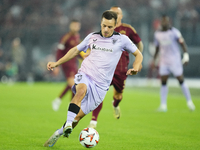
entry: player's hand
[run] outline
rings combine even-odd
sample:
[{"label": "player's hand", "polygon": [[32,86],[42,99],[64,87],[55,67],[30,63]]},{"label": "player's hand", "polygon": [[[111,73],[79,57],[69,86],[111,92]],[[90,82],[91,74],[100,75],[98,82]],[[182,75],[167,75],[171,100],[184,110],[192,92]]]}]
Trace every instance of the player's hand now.
[{"label": "player's hand", "polygon": [[136,75],[138,72],[138,70],[136,70],[133,68],[131,69],[129,69],[126,74],[127,75]]},{"label": "player's hand", "polygon": [[48,70],[53,70],[53,68],[57,67],[57,66],[56,62],[48,62],[47,67]]},{"label": "player's hand", "polygon": [[186,51],[183,55],[182,62],[183,65],[187,65],[189,61],[189,55]]}]

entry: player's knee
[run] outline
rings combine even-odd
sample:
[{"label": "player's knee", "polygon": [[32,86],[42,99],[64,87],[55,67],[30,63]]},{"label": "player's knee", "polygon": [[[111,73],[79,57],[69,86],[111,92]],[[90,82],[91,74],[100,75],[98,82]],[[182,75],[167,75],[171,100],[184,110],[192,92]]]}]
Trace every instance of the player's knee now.
[{"label": "player's knee", "polygon": [[163,85],[166,85],[167,83],[167,81],[161,81],[162,86]]},{"label": "player's knee", "polygon": [[185,80],[179,80],[179,84],[182,85],[184,81]]},{"label": "player's knee", "polygon": [[117,93],[119,94],[115,94],[114,97],[115,99],[120,100],[122,99],[122,93]]}]

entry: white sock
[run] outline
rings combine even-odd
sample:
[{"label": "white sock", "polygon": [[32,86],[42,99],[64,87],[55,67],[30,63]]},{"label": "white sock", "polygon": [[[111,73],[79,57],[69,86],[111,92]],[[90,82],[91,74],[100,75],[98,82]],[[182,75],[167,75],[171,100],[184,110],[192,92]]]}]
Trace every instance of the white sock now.
[{"label": "white sock", "polygon": [[65,123],[69,123],[72,124],[72,122],[73,122],[75,117],[76,117],[77,114],[73,112],[69,111],[68,110],[67,118],[67,122]]},{"label": "white sock", "polygon": [[167,99],[168,89],[167,85],[162,85],[160,90],[161,104],[162,105],[167,105]]},{"label": "white sock", "polygon": [[191,101],[191,97],[189,89],[185,83],[184,82],[181,84],[181,88],[184,95],[187,101],[187,102]]},{"label": "white sock", "polygon": [[61,128],[56,131],[57,133],[58,131],[58,134],[62,135],[63,133],[63,125]]},{"label": "white sock", "polygon": [[90,124],[94,124],[96,126],[97,125],[97,121],[92,120],[91,119]]}]

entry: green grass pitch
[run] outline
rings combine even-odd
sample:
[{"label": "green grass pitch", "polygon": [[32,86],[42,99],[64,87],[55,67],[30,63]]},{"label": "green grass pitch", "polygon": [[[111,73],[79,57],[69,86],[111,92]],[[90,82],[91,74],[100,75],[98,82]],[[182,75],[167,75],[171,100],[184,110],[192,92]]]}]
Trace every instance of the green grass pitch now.
[{"label": "green grass pitch", "polygon": [[[164,113],[160,113],[155,111],[159,104],[159,88],[137,87],[125,89],[123,100],[120,104],[121,112],[122,114],[119,120],[114,119],[112,107],[111,103],[112,99],[112,87],[108,92],[104,101],[103,108],[98,118],[97,131],[99,132],[100,138],[99,144],[93,149],[98,150],[195,150],[200,149],[200,89],[190,89],[195,106],[196,104],[196,109],[193,113],[188,110],[184,96],[179,88],[170,88],[168,98],[168,112]],[[62,126],[66,118],[70,95],[69,93],[64,97],[63,102],[58,112],[54,112],[51,107],[51,102],[61,91],[65,85],[64,83],[37,83],[31,86],[24,83],[18,83],[11,86],[3,84],[0,84],[0,149],[5,150],[45,150],[49,149],[56,150],[81,150],[86,149],[80,145],[78,138],[80,131],[88,125],[91,117],[91,113],[81,120],[78,126],[73,131],[69,138],[69,139],[61,137],[55,145],[51,148],[43,147],[44,142],[52,135],[54,131]]]}]

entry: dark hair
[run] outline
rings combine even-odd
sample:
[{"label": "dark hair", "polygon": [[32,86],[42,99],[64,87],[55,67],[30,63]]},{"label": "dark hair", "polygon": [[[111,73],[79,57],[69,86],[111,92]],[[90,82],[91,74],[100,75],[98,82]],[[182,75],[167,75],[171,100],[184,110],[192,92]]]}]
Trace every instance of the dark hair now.
[{"label": "dark hair", "polygon": [[162,13],[162,18],[169,17],[168,15],[164,13],[163,15]]},{"label": "dark hair", "polygon": [[115,20],[115,25],[117,22],[117,14],[115,12],[108,10],[106,11],[102,14],[102,18],[100,19],[106,18],[104,19],[110,20],[114,18]]},{"label": "dark hair", "polygon": [[80,21],[76,19],[72,19],[70,22],[70,23],[75,22],[80,22]]}]

